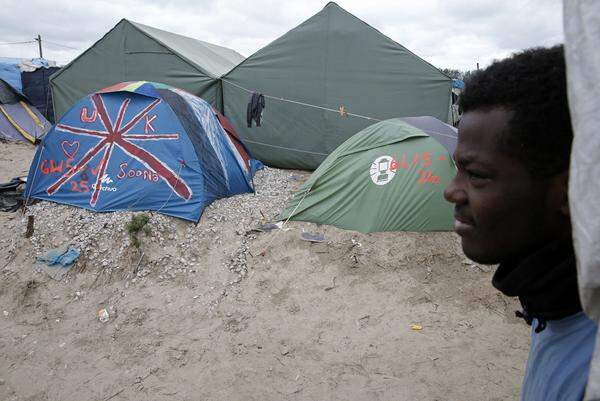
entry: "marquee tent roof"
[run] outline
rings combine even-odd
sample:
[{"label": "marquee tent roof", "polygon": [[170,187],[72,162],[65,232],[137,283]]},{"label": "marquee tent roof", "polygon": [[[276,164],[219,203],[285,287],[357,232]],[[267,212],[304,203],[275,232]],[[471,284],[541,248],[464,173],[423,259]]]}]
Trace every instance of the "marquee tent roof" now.
[{"label": "marquee tent roof", "polygon": [[52,88],[55,114],[57,118],[61,116],[83,96],[119,82],[134,81],[149,81],[160,82],[183,89],[206,100],[212,105],[220,109],[222,102],[222,94],[218,78],[245,58],[238,53],[227,48],[123,19],[97,42],[61,70],[50,78]]},{"label": "marquee tent roof", "polygon": [[[397,117],[430,115],[445,122],[448,118],[452,80],[435,67],[390,38],[331,1],[321,11],[243,61],[222,78],[225,115],[234,123],[243,139],[258,159],[271,165],[285,168],[314,169],[338,146],[355,133],[377,121]],[[252,128],[246,123],[247,104],[252,92],[265,94],[265,109],[260,128],[251,122]]]}]

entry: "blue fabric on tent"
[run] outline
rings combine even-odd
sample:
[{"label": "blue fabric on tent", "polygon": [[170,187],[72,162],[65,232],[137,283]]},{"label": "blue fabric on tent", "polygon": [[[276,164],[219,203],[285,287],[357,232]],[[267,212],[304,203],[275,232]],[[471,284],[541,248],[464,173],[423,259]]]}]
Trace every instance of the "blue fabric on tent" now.
[{"label": "blue fabric on tent", "polygon": [[15,89],[22,94],[22,90],[21,71],[19,67],[21,60],[17,58],[12,58],[0,57],[0,79],[2,79],[12,86]]},{"label": "blue fabric on tent", "polygon": [[[50,64],[49,60],[42,58],[34,58],[28,60],[28,64],[38,68],[47,68],[54,67]],[[53,61],[52,64],[56,64]]]},{"label": "blue fabric on tent", "polygon": [[[237,151],[233,152],[234,147],[210,105],[200,98],[181,90],[175,91],[186,100],[195,118],[203,123],[205,132],[205,147],[211,146],[214,150],[216,158],[212,159],[205,170],[205,184],[207,189],[213,188],[215,195],[219,195],[222,184],[219,182],[223,180],[226,188],[242,188],[247,186],[251,187],[250,174],[242,174],[243,169],[242,165],[242,161],[236,158]],[[220,146],[214,145],[220,142]],[[205,156],[199,154],[199,158]],[[222,173],[218,173],[221,169]]]},{"label": "blue fabric on tent", "polygon": [[159,93],[154,86],[150,83],[145,83],[141,85],[141,86],[137,88],[135,92],[144,95],[152,97],[160,97]]},{"label": "blue fabric on tent", "polygon": [[185,129],[189,134],[190,139],[199,158],[201,165],[207,167],[202,170],[205,188],[212,194],[224,196],[227,191],[227,185],[220,162],[199,119],[194,114],[191,108],[186,101],[182,97],[175,93],[170,91],[163,91],[162,96],[169,104],[171,108],[180,110],[179,117],[182,124]]},{"label": "blue fabric on tent", "polygon": [[[123,84],[123,89],[92,94],[81,100],[63,116],[46,136],[34,157],[27,181],[26,196],[77,206],[97,211],[136,210],[151,210],[193,221],[198,221],[204,208],[215,199],[253,191],[251,176],[261,165],[250,159],[247,164],[221,125],[211,106],[203,100],[183,91],[157,84],[147,83],[140,86]],[[132,86],[138,89],[124,89]]]},{"label": "blue fabric on tent", "polygon": [[452,82],[452,87],[458,89],[464,89],[465,85],[464,81],[459,79],[453,79]]}]

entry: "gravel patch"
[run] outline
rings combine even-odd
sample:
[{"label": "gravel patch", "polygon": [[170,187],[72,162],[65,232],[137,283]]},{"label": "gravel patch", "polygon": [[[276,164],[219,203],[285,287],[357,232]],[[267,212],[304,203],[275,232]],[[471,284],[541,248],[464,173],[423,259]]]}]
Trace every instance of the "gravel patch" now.
[{"label": "gravel patch", "polygon": [[[85,263],[87,270],[106,272],[118,271],[126,267],[135,266],[130,278],[132,283],[139,282],[153,272],[157,272],[158,278],[164,280],[172,279],[182,274],[195,273],[206,248],[216,250],[222,248],[222,266],[238,276],[238,281],[248,273],[247,259],[251,242],[256,238],[256,234],[248,231],[268,221],[272,221],[285,206],[297,184],[298,175],[289,171],[266,167],[256,173],[254,179],[256,193],[244,194],[217,200],[205,208],[201,221],[197,224],[152,212],[140,212],[123,211],[98,213],[75,207],[47,202],[40,202],[28,208],[26,215],[16,214],[9,222],[9,228],[17,234],[14,238],[0,239],[0,246],[15,250],[19,241],[30,241],[35,251],[32,259],[53,248],[70,245],[82,251],[78,263]],[[126,226],[133,216],[142,213],[146,213],[151,217],[147,223],[149,235],[138,233],[142,245],[137,249],[132,245]],[[28,239],[23,238],[27,223],[27,218],[30,214],[35,218],[34,234]]]}]

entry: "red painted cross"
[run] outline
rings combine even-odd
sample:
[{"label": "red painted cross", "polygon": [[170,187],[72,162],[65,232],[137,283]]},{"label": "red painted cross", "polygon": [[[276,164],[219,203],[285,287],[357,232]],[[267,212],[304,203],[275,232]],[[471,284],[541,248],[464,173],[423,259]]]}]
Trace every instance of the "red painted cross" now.
[{"label": "red painted cross", "polygon": [[[155,172],[180,197],[186,200],[191,199],[192,193],[191,188],[169,167],[150,152],[131,142],[133,141],[162,140],[172,140],[180,138],[178,134],[129,134],[132,128],[154,108],[160,103],[161,99],[156,99],[137,114],[122,127],[123,119],[130,99],[125,99],[120,106],[116,121],[113,125],[102,98],[99,94],[94,94],[91,98],[105,131],[88,129],[61,124],[56,125],[56,130],[74,134],[102,138],[96,145],[86,152],[80,160],[47,189],[47,194],[52,195],[57,191],[78,172],[83,170],[98,153],[104,151],[97,170],[94,189],[90,199],[90,205],[95,206],[101,191],[101,180],[104,175],[112,153],[115,146],[142,163],[145,167]],[[153,116],[151,121],[157,116]]]}]

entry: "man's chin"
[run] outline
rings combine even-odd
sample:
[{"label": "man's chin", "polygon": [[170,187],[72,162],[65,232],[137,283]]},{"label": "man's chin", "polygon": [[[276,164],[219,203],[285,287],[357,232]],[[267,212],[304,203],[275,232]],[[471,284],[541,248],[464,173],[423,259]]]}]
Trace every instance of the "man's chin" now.
[{"label": "man's chin", "polygon": [[500,263],[498,256],[494,253],[490,252],[475,244],[473,244],[463,238],[461,242],[462,242],[462,249],[464,254],[471,260],[477,263],[485,265],[494,265]]}]

